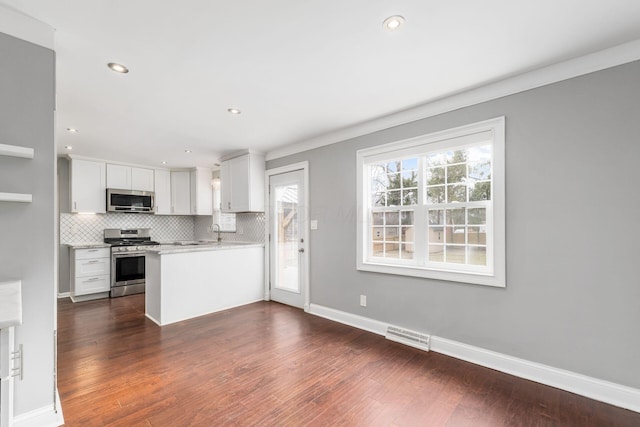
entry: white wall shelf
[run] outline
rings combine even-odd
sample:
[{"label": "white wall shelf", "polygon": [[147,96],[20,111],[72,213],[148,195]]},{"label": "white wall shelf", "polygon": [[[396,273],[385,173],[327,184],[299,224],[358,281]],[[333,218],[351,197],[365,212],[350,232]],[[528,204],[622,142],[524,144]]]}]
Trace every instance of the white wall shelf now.
[{"label": "white wall shelf", "polygon": [[[32,159],[34,158],[34,149],[32,148],[10,145],[4,144],[0,144],[0,155],[5,156]],[[32,194],[10,193],[6,193],[0,192],[0,202],[13,202],[32,203]]]},{"label": "white wall shelf", "polygon": [[31,203],[32,201],[32,195],[30,194],[12,193],[6,193],[0,192],[0,202],[16,202]]},{"label": "white wall shelf", "polygon": [[7,156],[25,158],[31,159],[34,158],[34,149],[32,148],[10,145],[4,144],[0,144],[0,155]]}]

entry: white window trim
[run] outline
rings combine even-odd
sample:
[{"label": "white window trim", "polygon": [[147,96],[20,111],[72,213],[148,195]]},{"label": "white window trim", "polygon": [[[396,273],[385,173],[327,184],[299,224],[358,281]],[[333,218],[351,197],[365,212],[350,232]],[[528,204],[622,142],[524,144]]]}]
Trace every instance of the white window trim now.
[{"label": "white window trim", "polygon": [[[505,116],[391,143],[357,151],[357,206],[358,210],[357,245],[357,270],[475,284],[499,287],[506,287],[505,195]],[[429,144],[446,145],[451,138],[473,138],[473,134],[491,132],[493,136],[493,170],[492,180],[493,224],[487,224],[493,229],[493,263],[490,274],[426,267],[422,266],[384,263],[384,260],[368,261],[368,246],[370,230],[369,217],[369,191],[363,191],[364,184],[369,185],[367,168],[364,166],[391,153],[402,157],[403,153],[411,153],[415,148]]]}]

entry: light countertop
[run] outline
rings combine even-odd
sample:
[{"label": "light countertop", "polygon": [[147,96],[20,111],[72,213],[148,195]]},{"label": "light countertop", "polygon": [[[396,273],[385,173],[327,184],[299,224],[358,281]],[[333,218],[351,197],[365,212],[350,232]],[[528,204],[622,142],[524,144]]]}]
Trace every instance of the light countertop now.
[{"label": "light countertop", "polygon": [[21,281],[9,281],[5,282],[0,282],[0,329],[15,326],[22,324],[22,309],[21,286]]},{"label": "light countertop", "polygon": [[146,249],[149,252],[160,254],[171,254],[208,251],[230,250],[234,250],[255,247],[264,247],[264,244],[260,243],[227,242],[222,241],[222,245],[216,242],[193,242],[190,245],[187,241],[180,244],[173,243],[169,244],[164,244]]},{"label": "light countertop", "polygon": [[77,249],[98,248],[107,248],[111,246],[112,245],[102,242],[80,242],[78,243],[70,243],[66,244],[73,249]]}]

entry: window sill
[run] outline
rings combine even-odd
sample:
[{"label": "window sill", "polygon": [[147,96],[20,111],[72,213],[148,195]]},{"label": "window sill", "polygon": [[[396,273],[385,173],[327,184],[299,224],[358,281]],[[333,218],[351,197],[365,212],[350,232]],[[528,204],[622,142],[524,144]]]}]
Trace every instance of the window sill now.
[{"label": "window sill", "polygon": [[421,267],[402,265],[395,265],[367,262],[359,262],[357,266],[357,270],[387,274],[424,278],[463,283],[505,288],[506,284],[504,277],[499,277],[492,275],[477,273],[452,271],[431,269]]}]

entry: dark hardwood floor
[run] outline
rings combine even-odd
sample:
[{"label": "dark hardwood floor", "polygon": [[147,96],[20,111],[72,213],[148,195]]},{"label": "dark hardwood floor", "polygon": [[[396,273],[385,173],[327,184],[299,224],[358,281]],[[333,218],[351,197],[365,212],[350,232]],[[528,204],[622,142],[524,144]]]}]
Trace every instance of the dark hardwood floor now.
[{"label": "dark hardwood floor", "polygon": [[75,304],[66,299],[59,302],[58,345],[58,384],[66,426],[304,426],[598,426],[640,426],[640,414],[625,410],[438,354],[427,353],[388,341],[377,335],[332,322],[277,303],[261,302],[160,328],[144,316],[144,294]]}]

